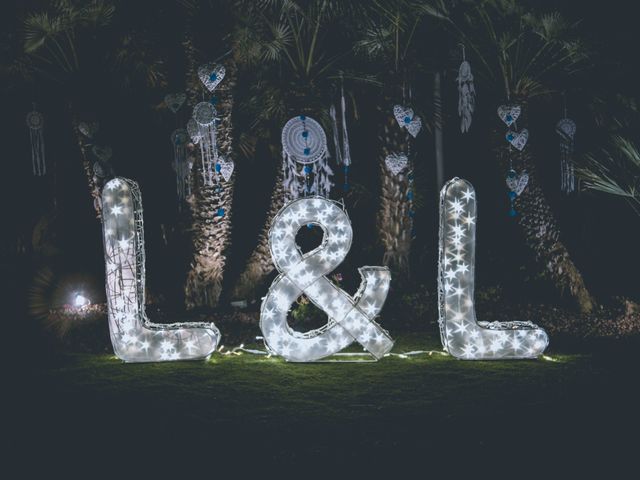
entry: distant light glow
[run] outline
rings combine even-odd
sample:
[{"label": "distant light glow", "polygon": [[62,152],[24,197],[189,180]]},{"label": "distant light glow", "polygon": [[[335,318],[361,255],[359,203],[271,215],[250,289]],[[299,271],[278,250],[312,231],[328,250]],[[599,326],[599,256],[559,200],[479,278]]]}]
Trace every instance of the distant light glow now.
[{"label": "distant light glow", "polygon": [[[346,257],[352,242],[352,226],[341,204],[322,197],[308,197],[295,200],[286,205],[275,217],[269,233],[269,245],[274,262],[280,274],[273,282],[261,306],[260,325],[267,349],[289,361],[300,362],[316,361],[340,351],[356,340],[374,357],[379,360],[393,348],[393,339],[373,320],[382,308],[387,297],[391,276],[387,267],[361,267],[359,271],[362,279],[357,293],[352,297],[325,277],[336,269]],[[288,310],[303,293],[314,304],[328,314],[328,323],[321,328],[303,333],[292,330],[287,323]],[[313,250],[303,254],[295,242],[296,232],[310,224],[317,225],[324,231],[322,244]]]},{"label": "distant light glow", "polygon": [[477,213],[475,191],[470,183],[462,179],[454,178],[444,185],[440,197],[440,233],[439,264],[439,319],[441,338],[444,348],[453,356],[464,359],[495,359],[534,358],[542,355],[548,344],[548,337],[545,331],[531,322],[521,321],[499,322],[477,322],[474,307],[475,257],[475,232],[477,221]]},{"label": "distant light glow", "polygon": [[82,308],[87,306],[91,304],[90,300],[86,297],[80,293],[76,293],[74,298],[73,305],[77,308]]}]

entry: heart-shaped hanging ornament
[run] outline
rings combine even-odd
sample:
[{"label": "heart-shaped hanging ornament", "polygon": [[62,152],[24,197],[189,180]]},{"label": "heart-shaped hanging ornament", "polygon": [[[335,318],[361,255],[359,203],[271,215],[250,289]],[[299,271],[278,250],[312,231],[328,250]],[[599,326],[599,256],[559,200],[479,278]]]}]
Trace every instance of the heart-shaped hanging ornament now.
[{"label": "heart-shaped hanging ornament", "polygon": [[182,92],[178,93],[168,94],[164,97],[164,101],[166,105],[173,113],[177,113],[177,112],[182,106],[186,100],[186,94]]},{"label": "heart-shaped hanging ornament", "polygon": [[112,151],[111,147],[107,146],[104,146],[94,145],[91,150],[94,155],[100,160],[104,162],[108,162],[112,155]]},{"label": "heart-shaped hanging ornament", "polygon": [[222,155],[218,156],[218,162],[220,166],[219,172],[225,181],[228,182],[232,175],[234,170],[234,161]]},{"label": "heart-shaped hanging ornament", "polygon": [[209,91],[213,91],[217,86],[223,79],[225,75],[225,68],[222,64],[208,63],[203,65],[198,68],[198,75],[201,81]]},{"label": "heart-shaped hanging ornament", "polygon": [[93,122],[89,123],[85,122],[78,122],[78,129],[82,135],[90,139],[98,132],[99,126],[97,122]]},{"label": "heart-shaped hanging ornament", "polygon": [[527,129],[524,129],[520,132],[512,131],[508,131],[505,135],[506,140],[514,147],[520,151],[523,150],[527,143],[529,134]]},{"label": "heart-shaped hanging ornament", "polygon": [[422,123],[420,117],[416,116],[414,116],[414,117],[411,121],[406,127],[408,132],[415,138],[420,131],[422,127]]},{"label": "heart-shaped hanging ornament", "polygon": [[402,154],[394,154],[396,153],[388,155],[385,159],[385,164],[388,170],[393,174],[397,176],[400,173],[406,168],[408,163],[408,159],[406,155]]},{"label": "heart-shaped hanging ornament", "polygon": [[406,128],[409,133],[415,138],[420,131],[422,126],[422,123],[420,117],[416,116],[411,108],[399,105],[395,105],[393,109],[394,116],[398,123],[401,128]]},{"label": "heart-shaped hanging ornament", "polygon": [[518,105],[500,105],[497,110],[498,115],[503,122],[508,126],[510,126],[517,120],[521,113],[521,107]]},{"label": "heart-shaped hanging ornament", "polygon": [[202,137],[198,124],[193,117],[188,122],[186,127],[189,135],[191,139],[194,144],[198,144]]},{"label": "heart-shaped hanging ornament", "polygon": [[509,190],[515,193],[519,196],[527,186],[529,178],[528,173],[524,172],[519,175],[517,173],[515,170],[510,170],[506,178],[506,183]]},{"label": "heart-shaped hanging ornament", "polygon": [[556,132],[560,135],[572,140],[576,132],[576,125],[574,121],[568,118],[564,118],[559,120],[556,126]]}]

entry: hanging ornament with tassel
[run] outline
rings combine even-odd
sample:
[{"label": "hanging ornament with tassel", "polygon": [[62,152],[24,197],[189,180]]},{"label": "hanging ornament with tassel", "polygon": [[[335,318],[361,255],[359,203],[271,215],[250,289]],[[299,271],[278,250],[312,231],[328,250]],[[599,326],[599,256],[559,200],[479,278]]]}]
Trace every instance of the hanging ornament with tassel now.
[{"label": "hanging ornament with tassel", "polygon": [[188,135],[186,129],[177,129],[172,132],[170,137],[174,152],[174,160],[172,165],[176,175],[177,196],[180,201],[183,201],[190,193],[190,184],[189,179],[191,167],[191,164],[188,159],[187,151]]},{"label": "hanging ornament with tassel", "polygon": [[340,135],[337,118],[337,114],[335,104],[332,104],[330,108],[330,115],[332,122],[333,136],[336,155],[336,162],[338,165],[343,167],[344,176],[343,189],[346,192],[349,188],[349,183],[348,179],[351,162],[350,149],[346,118],[346,104],[345,100],[343,82],[341,77],[341,96],[340,100],[342,131],[342,147],[340,143]]},{"label": "hanging ornament with tassel", "polygon": [[458,113],[461,119],[460,127],[462,133],[468,132],[472,122],[472,118],[475,108],[475,93],[474,78],[471,69],[470,63],[466,59],[465,48],[462,44],[462,56],[463,60],[459,68],[458,76],[456,78],[458,85]]},{"label": "hanging ornament with tassel", "polygon": [[284,177],[283,184],[286,202],[304,196],[314,195],[329,197],[332,184],[331,179],[333,172],[328,163],[328,153],[326,135],[320,124],[313,119],[304,115],[300,115],[290,119],[284,126],[282,130],[283,166]]},{"label": "hanging ornament with tassel", "polygon": [[563,94],[564,112],[564,118],[560,119],[556,125],[556,132],[560,138],[560,159],[561,181],[561,191],[567,195],[573,193],[576,189],[576,183],[575,170],[573,161],[574,143],[574,139],[576,131],[576,123],[571,119],[567,117],[566,99]]},{"label": "hanging ornament with tassel", "polygon": [[26,122],[29,129],[31,150],[32,167],[33,175],[36,176],[43,176],[46,174],[45,151],[43,128],[44,121],[42,113],[37,112],[35,102],[33,105],[33,110],[26,115]]}]

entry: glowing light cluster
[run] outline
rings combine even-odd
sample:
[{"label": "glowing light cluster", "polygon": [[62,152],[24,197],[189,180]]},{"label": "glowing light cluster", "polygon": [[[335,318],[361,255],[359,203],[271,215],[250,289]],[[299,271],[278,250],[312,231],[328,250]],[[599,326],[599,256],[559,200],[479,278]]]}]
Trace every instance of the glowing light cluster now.
[{"label": "glowing light cluster", "polygon": [[[353,298],[325,277],[341,264],[350,249],[352,238],[352,228],[348,217],[340,204],[322,197],[308,197],[295,200],[285,206],[274,219],[269,235],[269,244],[273,260],[280,274],[273,282],[261,306],[260,325],[267,349],[289,361],[298,362],[315,361],[339,352],[354,341],[358,342],[376,359],[381,358],[393,348],[393,339],[373,320],[382,308],[386,299],[391,277],[387,267],[363,267],[359,269],[362,280],[357,292]],[[328,315],[328,323],[321,328],[303,333],[292,330],[287,322],[287,315],[291,306],[303,294]],[[294,241],[299,229],[310,224],[317,225],[324,231],[322,245],[304,255]]]},{"label": "glowing light cluster", "polygon": [[533,323],[520,321],[506,322],[478,322],[475,315],[474,302],[475,234],[477,216],[475,191],[470,183],[462,179],[454,178],[444,185],[440,197],[440,238],[438,283],[439,287],[439,319],[441,338],[444,347],[453,356],[465,359],[489,359],[534,358],[542,354],[548,345],[548,337],[545,331]]},{"label": "glowing light cluster", "polygon": [[103,213],[103,234],[106,270],[106,288],[110,335],[115,354],[121,359],[128,362],[148,362],[205,358],[216,349],[221,335],[213,323],[179,323],[167,325],[150,323],[145,312],[145,266],[144,233],[141,197],[138,185],[133,181],[122,178],[115,178],[106,184],[102,195]]}]

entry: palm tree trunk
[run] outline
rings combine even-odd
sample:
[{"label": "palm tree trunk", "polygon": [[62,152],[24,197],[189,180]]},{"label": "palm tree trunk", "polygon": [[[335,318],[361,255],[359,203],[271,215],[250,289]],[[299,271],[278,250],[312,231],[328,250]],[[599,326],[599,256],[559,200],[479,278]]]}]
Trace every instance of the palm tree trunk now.
[{"label": "palm tree trunk", "polygon": [[[186,309],[200,307],[214,307],[218,304],[222,290],[223,277],[227,259],[225,253],[230,243],[233,194],[235,175],[228,181],[219,183],[220,191],[216,192],[216,186],[209,186],[204,183],[201,160],[197,158],[193,162],[191,195],[187,199],[190,209],[190,229],[192,248],[192,256],[184,288]],[[237,76],[237,69],[232,57],[224,61],[226,71],[224,79],[214,91],[217,98],[216,108],[221,121],[217,127],[217,141],[220,154],[233,158],[232,151],[233,132],[231,115],[233,106],[233,92]],[[187,94],[189,106],[193,107],[201,98],[200,80],[197,75],[197,67],[195,51],[191,34],[187,34],[183,43],[187,61]],[[195,154],[199,155],[199,149],[194,149]]]},{"label": "palm tree trunk", "polygon": [[381,130],[379,134],[382,150],[379,160],[381,180],[381,194],[380,209],[377,219],[377,227],[380,239],[384,249],[383,264],[390,267],[394,271],[396,280],[407,279],[409,274],[409,258],[411,243],[412,220],[409,214],[412,202],[407,196],[409,185],[408,175],[412,174],[410,158],[406,169],[396,176],[387,169],[384,159],[389,155],[395,153],[407,153],[408,141],[406,133],[400,129],[394,116],[391,111],[392,102],[389,98],[379,110],[384,120],[381,124]]},{"label": "palm tree trunk", "polygon": [[284,194],[283,185],[284,173],[282,167],[280,167],[277,174],[265,223],[259,236],[257,245],[250,256],[243,272],[240,276],[238,281],[233,291],[233,298],[238,299],[254,299],[265,278],[274,271],[274,266],[270,252],[268,234],[274,218],[284,204]]},{"label": "palm tree trunk", "polygon": [[[516,217],[524,235],[526,244],[532,249],[537,260],[560,293],[568,293],[582,313],[590,313],[593,308],[593,300],[586,287],[581,274],[573,262],[567,249],[560,239],[560,230],[540,183],[534,158],[534,146],[530,140],[522,152],[510,148],[515,170],[527,171],[529,178],[527,186],[522,193],[515,201],[515,207],[518,213]],[[496,137],[498,154],[503,171],[507,171],[509,163],[509,149],[505,148],[504,130],[496,130]],[[522,125],[527,125],[526,101],[518,101],[523,110],[518,121]]]},{"label": "palm tree trunk", "polygon": [[434,141],[435,147],[436,169],[437,191],[440,191],[444,183],[444,162],[443,139],[443,126],[442,103],[441,71],[437,71],[434,75],[433,107],[434,109]]}]

